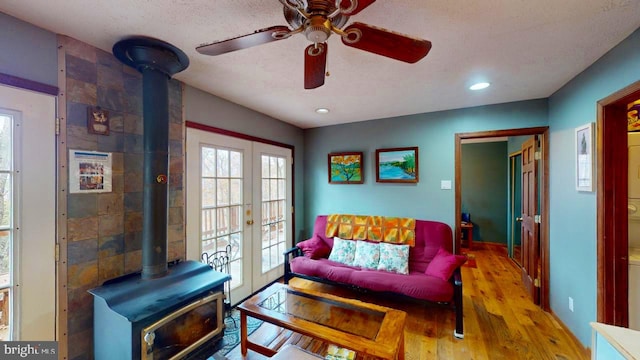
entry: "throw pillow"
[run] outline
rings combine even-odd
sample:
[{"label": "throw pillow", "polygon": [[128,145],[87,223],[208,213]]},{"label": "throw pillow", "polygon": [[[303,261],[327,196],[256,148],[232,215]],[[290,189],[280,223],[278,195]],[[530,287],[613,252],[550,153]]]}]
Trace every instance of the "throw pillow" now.
[{"label": "throw pillow", "polygon": [[357,241],[356,245],[355,256],[353,265],[359,267],[369,269],[377,269],[379,263],[380,255],[379,247],[378,243],[375,243],[363,241]]},{"label": "throw pillow", "polygon": [[323,258],[330,254],[331,248],[321,239],[317,235],[312,238],[301,242],[296,245],[296,246],[301,249],[305,256],[315,259]]},{"label": "throw pillow", "polygon": [[447,282],[452,275],[455,269],[463,265],[467,261],[467,257],[462,255],[453,255],[443,248],[439,248],[438,252],[434,258],[429,264],[426,270],[425,269],[425,274],[437,277]]},{"label": "throw pillow", "polygon": [[409,245],[402,245],[386,243],[379,243],[380,251],[380,260],[377,269],[385,271],[394,272],[402,274],[408,274]]},{"label": "throw pillow", "polygon": [[352,240],[346,240],[338,237],[334,237],[334,242],[333,247],[329,256],[329,260],[330,260],[342,263],[346,265],[352,265],[355,257],[356,241]]}]

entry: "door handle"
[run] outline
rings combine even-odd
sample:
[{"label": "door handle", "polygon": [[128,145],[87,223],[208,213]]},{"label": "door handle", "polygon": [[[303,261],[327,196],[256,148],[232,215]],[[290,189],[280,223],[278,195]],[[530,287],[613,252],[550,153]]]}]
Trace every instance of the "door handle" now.
[{"label": "door handle", "polygon": [[516,220],[518,222],[522,222],[523,220],[523,218],[521,217],[516,217],[515,221]]},{"label": "door handle", "polygon": [[252,225],[254,224],[254,220],[247,220],[246,223],[248,225]]}]

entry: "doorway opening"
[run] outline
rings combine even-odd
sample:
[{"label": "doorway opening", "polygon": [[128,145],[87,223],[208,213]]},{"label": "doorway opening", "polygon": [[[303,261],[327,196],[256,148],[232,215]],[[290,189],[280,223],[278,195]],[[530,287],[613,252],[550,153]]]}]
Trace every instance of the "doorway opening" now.
[{"label": "doorway opening", "polygon": [[[548,216],[549,210],[548,197],[548,127],[529,128],[463,133],[456,133],[455,138],[455,236],[454,248],[456,253],[461,253],[461,229],[462,197],[462,165],[462,141],[489,138],[531,136],[538,136],[540,147],[539,155],[541,163],[539,176],[540,182],[539,190],[540,194],[537,214],[532,214],[532,221],[536,223],[535,227],[539,229],[539,237],[535,235],[539,240],[537,259],[533,260],[536,266],[535,286],[539,288],[539,304],[543,309],[548,311],[550,307],[549,302],[549,250],[548,237],[549,231]],[[535,156],[536,151],[532,151],[530,156]]]},{"label": "doorway opening", "polygon": [[509,258],[515,262],[520,267],[522,267],[522,249],[521,224],[523,219],[521,215],[522,201],[522,179],[521,175],[522,171],[522,150],[509,154],[509,211],[508,232],[507,249]]},{"label": "doorway opening", "polygon": [[629,327],[628,298],[629,294],[628,223],[628,138],[627,105],[640,98],[640,81],[639,81],[597,102],[597,209],[597,322],[624,327]]}]

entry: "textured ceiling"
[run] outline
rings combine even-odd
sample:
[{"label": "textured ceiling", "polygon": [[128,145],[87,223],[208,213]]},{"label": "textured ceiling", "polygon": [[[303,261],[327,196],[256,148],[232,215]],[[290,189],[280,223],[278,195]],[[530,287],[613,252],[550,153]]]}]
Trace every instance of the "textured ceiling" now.
[{"label": "textured ceiling", "polygon": [[[304,128],[474,106],[548,97],[640,26],[640,0],[487,0],[481,1],[379,0],[349,20],[361,22],[429,40],[434,44],[428,56],[416,64],[407,64],[344,46],[337,35],[330,37],[327,68],[330,74],[323,87],[312,90],[303,89],[303,50],[309,44],[303,35],[214,57],[204,56],[195,51],[195,46],[245,34],[273,25],[285,25],[281,3],[273,0],[1,0],[0,11],[56,33],[67,35],[110,52],[114,42],[132,35],[151,36],[171,43],[184,51],[190,58],[190,67],[174,77],[190,85],[251,109]],[[484,91],[472,92],[466,88],[478,80],[490,81],[493,85]],[[330,114],[320,115],[313,111],[319,107],[330,107]]]}]

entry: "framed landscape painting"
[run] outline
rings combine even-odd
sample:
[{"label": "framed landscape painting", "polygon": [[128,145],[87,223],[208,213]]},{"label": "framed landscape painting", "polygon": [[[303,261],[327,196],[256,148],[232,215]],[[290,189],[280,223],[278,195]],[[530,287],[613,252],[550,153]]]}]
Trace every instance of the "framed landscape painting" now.
[{"label": "framed landscape painting", "polygon": [[328,179],[330,184],[361,184],[364,182],[362,169],[363,159],[363,152],[343,152],[341,153],[332,153],[328,154]]},{"label": "framed landscape painting", "polygon": [[417,183],[419,179],[418,164],[418,147],[408,147],[404,148],[376,149],[376,181],[383,183]]}]

